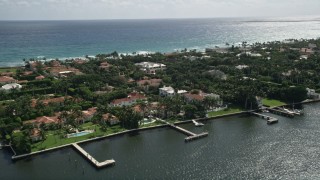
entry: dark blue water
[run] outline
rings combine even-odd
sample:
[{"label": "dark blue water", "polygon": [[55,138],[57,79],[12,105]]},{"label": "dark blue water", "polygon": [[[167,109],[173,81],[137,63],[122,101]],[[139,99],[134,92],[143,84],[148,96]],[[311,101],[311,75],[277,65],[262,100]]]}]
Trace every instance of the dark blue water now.
[{"label": "dark blue water", "polygon": [[99,53],[108,53],[116,50],[122,53],[129,53],[141,51],[162,52],[170,52],[181,49],[188,48],[203,49],[206,47],[213,47],[216,45],[223,45],[227,42],[231,44],[244,41],[251,42],[262,42],[292,38],[315,38],[319,37],[320,31],[320,21],[302,21],[262,21],[248,22],[249,19],[177,19],[175,20],[112,20],[90,21],[0,21],[0,66],[10,66],[22,63],[22,58],[35,58],[39,56],[44,56],[49,59],[52,58],[58,58],[77,57],[87,55],[95,55]]},{"label": "dark blue water", "polygon": [[238,116],[228,117],[206,122],[203,127],[196,127],[192,124],[179,125],[195,133],[206,131],[209,132],[209,136],[189,143],[184,142],[185,135],[169,128],[157,129],[139,132],[138,134],[128,134],[114,137],[99,141],[80,145],[100,162],[112,158],[117,162],[114,167],[97,170],[77,152],[71,148],[64,149],[42,154],[28,159],[12,162],[10,158],[12,154],[9,150],[0,150],[0,179],[6,180],[17,179],[122,179],[196,179],[286,179],[290,180],[297,179],[320,179],[320,168],[319,155],[320,123],[319,119],[320,111],[320,103],[304,105],[305,116],[298,116],[293,119],[270,114],[279,119],[279,124],[269,125],[263,119],[251,116]]}]

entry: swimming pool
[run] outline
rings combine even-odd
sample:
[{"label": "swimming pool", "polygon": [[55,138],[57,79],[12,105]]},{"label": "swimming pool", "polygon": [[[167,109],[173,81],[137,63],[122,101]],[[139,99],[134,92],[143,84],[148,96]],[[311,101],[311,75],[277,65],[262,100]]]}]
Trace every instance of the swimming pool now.
[{"label": "swimming pool", "polygon": [[94,132],[92,131],[83,131],[81,132],[69,134],[67,134],[67,138],[70,138],[82,136],[92,133]]}]

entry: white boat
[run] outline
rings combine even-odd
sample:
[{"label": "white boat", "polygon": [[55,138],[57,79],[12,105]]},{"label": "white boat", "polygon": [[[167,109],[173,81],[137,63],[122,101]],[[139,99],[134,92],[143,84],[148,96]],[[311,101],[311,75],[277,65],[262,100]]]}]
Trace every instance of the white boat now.
[{"label": "white boat", "polygon": [[289,110],[289,109],[284,108],[282,109],[288,113],[293,114],[294,114],[294,112]]},{"label": "white boat", "polygon": [[194,120],[191,121],[196,125],[194,126],[203,126],[205,124],[201,123],[200,123]]}]

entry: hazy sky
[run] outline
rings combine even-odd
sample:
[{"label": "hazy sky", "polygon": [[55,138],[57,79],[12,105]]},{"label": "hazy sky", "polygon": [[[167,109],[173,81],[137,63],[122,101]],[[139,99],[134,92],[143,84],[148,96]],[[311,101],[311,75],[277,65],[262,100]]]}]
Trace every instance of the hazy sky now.
[{"label": "hazy sky", "polygon": [[161,18],[188,18],[211,17],[245,17],[250,16],[255,17],[278,16],[293,16],[316,15],[320,15],[320,0],[0,0],[0,20],[43,20],[47,19],[52,20],[75,19],[138,19]]}]

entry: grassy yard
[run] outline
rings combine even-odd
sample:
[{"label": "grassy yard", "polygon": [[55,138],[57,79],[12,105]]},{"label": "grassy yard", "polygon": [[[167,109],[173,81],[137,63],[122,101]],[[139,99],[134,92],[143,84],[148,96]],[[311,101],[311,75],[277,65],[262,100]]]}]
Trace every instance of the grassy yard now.
[{"label": "grassy yard", "polygon": [[0,68],[0,73],[5,72],[11,72],[16,73],[17,68]]},{"label": "grassy yard", "polygon": [[227,108],[227,109],[215,112],[210,112],[209,111],[208,116],[211,117],[219,116],[227,114],[236,113],[243,111],[243,109],[238,107],[230,106],[232,107]]},{"label": "grassy yard", "polygon": [[158,121],[156,121],[156,122],[148,124],[142,125],[141,124],[140,128],[145,128],[159,125],[163,125],[165,123]]},{"label": "grassy yard", "polygon": [[34,144],[32,144],[32,149],[31,151],[33,152],[41,150],[59,146],[72,143],[89,139],[97,137],[99,137],[115,133],[124,131],[126,129],[124,129],[118,125],[116,126],[108,127],[106,131],[101,130],[100,126],[96,125],[94,125],[91,123],[87,123],[80,126],[83,128],[87,130],[95,130],[95,132],[90,134],[78,137],[70,138],[61,137],[61,135],[59,135],[58,131],[51,131],[47,133],[47,137],[45,141],[38,142]]},{"label": "grassy yard", "polygon": [[262,100],[263,105],[271,107],[284,105],[287,104],[278,100],[272,99],[268,99],[266,98]]},{"label": "grassy yard", "polygon": [[[59,134],[59,131],[48,131],[46,137],[47,137],[45,141],[38,142],[34,144],[32,144],[32,152],[42,150],[59,146],[64,145],[81,141],[97,137],[105,136],[108,135],[124,131],[127,130],[118,125],[110,127],[108,127],[106,131],[102,130],[99,125],[96,125],[90,122],[89,122],[80,126],[80,128],[87,130],[95,130],[95,132],[90,134],[78,137],[70,138],[61,137],[61,134]],[[156,122],[149,124],[139,126],[142,127],[149,127],[164,124],[161,122],[157,121]]]}]

